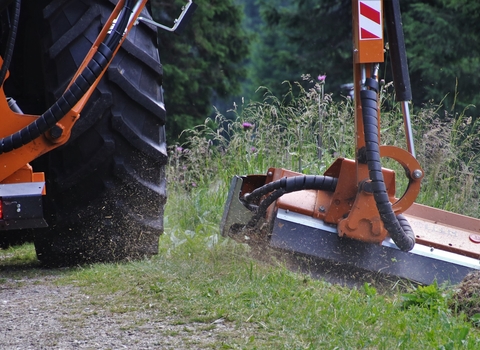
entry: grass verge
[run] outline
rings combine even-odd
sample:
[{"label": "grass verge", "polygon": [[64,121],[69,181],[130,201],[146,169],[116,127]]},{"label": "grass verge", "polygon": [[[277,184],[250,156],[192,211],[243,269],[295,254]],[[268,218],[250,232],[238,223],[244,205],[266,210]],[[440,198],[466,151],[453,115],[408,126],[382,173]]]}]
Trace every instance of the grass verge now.
[{"label": "grass verge", "polygon": [[[394,349],[476,349],[480,344],[479,334],[463,316],[453,314],[447,306],[448,294],[435,285],[433,290],[414,292],[403,297],[397,290],[381,294],[371,285],[351,289],[312,279],[305,275],[294,273],[285,268],[281,260],[265,264],[251,258],[248,247],[221,239],[217,245],[210,247],[204,237],[198,235],[177,246],[166,235],[161,240],[161,254],[149,260],[119,264],[101,264],[77,268],[46,271],[59,277],[52,283],[79,287],[82,293],[88,295],[92,307],[100,307],[116,314],[123,314],[127,317],[148,310],[160,323],[165,321],[188,328],[195,324],[197,330],[211,330],[223,325],[229,326],[215,333],[215,339],[207,344],[191,343],[192,348],[241,349]],[[1,265],[29,266],[30,273],[37,271],[44,274],[45,270],[32,270],[32,245],[1,252]],[[17,257],[25,256],[30,257],[21,262]],[[195,334],[181,334],[185,339]]]}]

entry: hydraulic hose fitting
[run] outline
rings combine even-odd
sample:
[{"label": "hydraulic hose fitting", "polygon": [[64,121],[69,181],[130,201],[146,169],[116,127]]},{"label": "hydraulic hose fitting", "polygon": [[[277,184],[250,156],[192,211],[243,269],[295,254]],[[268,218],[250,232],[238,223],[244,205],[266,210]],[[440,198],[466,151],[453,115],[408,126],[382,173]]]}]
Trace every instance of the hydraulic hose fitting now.
[{"label": "hydraulic hose fitting", "polygon": [[421,179],[423,176],[423,171],[421,169],[417,169],[413,171],[412,176],[415,179]]},{"label": "hydraulic hose fitting", "polygon": [[377,80],[380,66],[379,63],[375,63],[373,66],[373,68],[372,79],[373,79]]}]

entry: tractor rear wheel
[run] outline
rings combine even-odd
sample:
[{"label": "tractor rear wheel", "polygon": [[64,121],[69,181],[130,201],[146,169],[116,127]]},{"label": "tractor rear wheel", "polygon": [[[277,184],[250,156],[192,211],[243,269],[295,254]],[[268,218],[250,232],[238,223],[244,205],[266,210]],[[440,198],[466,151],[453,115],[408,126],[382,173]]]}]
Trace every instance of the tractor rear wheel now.
[{"label": "tractor rear wheel", "polygon": [[[130,33],[87,104],[73,129],[71,138],[68,143],[44,156],[39,161],[47,176],[47,209],[50,228],[37,234],[34,241],[39,260],[48,265],[66,265],[134,259],[152,255],[158,253],[158,239],[163,230],[163,212],[166,199],[165,165],[167,160],[164,123],[165,117],[162,89],[162,67],[159,60],[156,29],[141,22]],[[42,45],[45,52],[43,67],[48,103],[54,103],[65,89],[111,12],[116,2],[107,0],[53,0],[43,10],[45,34]],[[145,9],[142,16],[150,17]]]}]

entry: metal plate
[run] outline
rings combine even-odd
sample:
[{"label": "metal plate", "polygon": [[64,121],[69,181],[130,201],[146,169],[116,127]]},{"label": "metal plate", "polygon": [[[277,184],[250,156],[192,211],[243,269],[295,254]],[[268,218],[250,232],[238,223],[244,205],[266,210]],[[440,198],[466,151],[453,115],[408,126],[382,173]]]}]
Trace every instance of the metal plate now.
[{"label": "metal plate", "polygon": [[465,255],[476,259],[480,259],[480,244],[474,242],[470,237],[480,234],[480,220],[478,219],[434,208],[415,203],[405,214],[416,236],[416,241],[421,244],[431,247],[455,253],[461,255]]},{"label": "metal plate", "polygon": [[461,282],[468,273],[480,267],[480,261],[455,254],[423,246],[417,244],[412,252],[402,252],[389,240],[382,245],[370,244],[359,241],[338,237],[335,227],[325,225],[319,220],[286,211],[279,211],[276,218],[270,243],[272,247],[284,250],[307,257],[313,261],[328,261],[337,263],[340,268],[348,270],[349,265],[352,269],[358,269],[411,280],[423,284],[432,284],[435,280],[439,283],[447,282],[455,284]]}]

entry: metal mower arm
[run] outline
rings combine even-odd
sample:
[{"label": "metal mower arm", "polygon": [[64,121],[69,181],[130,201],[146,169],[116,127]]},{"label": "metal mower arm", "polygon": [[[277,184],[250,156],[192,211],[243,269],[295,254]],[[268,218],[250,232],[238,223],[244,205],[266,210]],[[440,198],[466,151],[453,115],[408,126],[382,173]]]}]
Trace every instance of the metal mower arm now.
[{"label": "metal mower arm", "polygon": [[194,3],[190,0],[186,5],[182,7],[182,12],[179,17],[175,19],[173,27],[169,27],[144,17],[139,17],[138,20],[146,23],[151,24],[167,31],[172,32],[176,34],[181,34],[186,26],[190,20],[198,5]]}]

